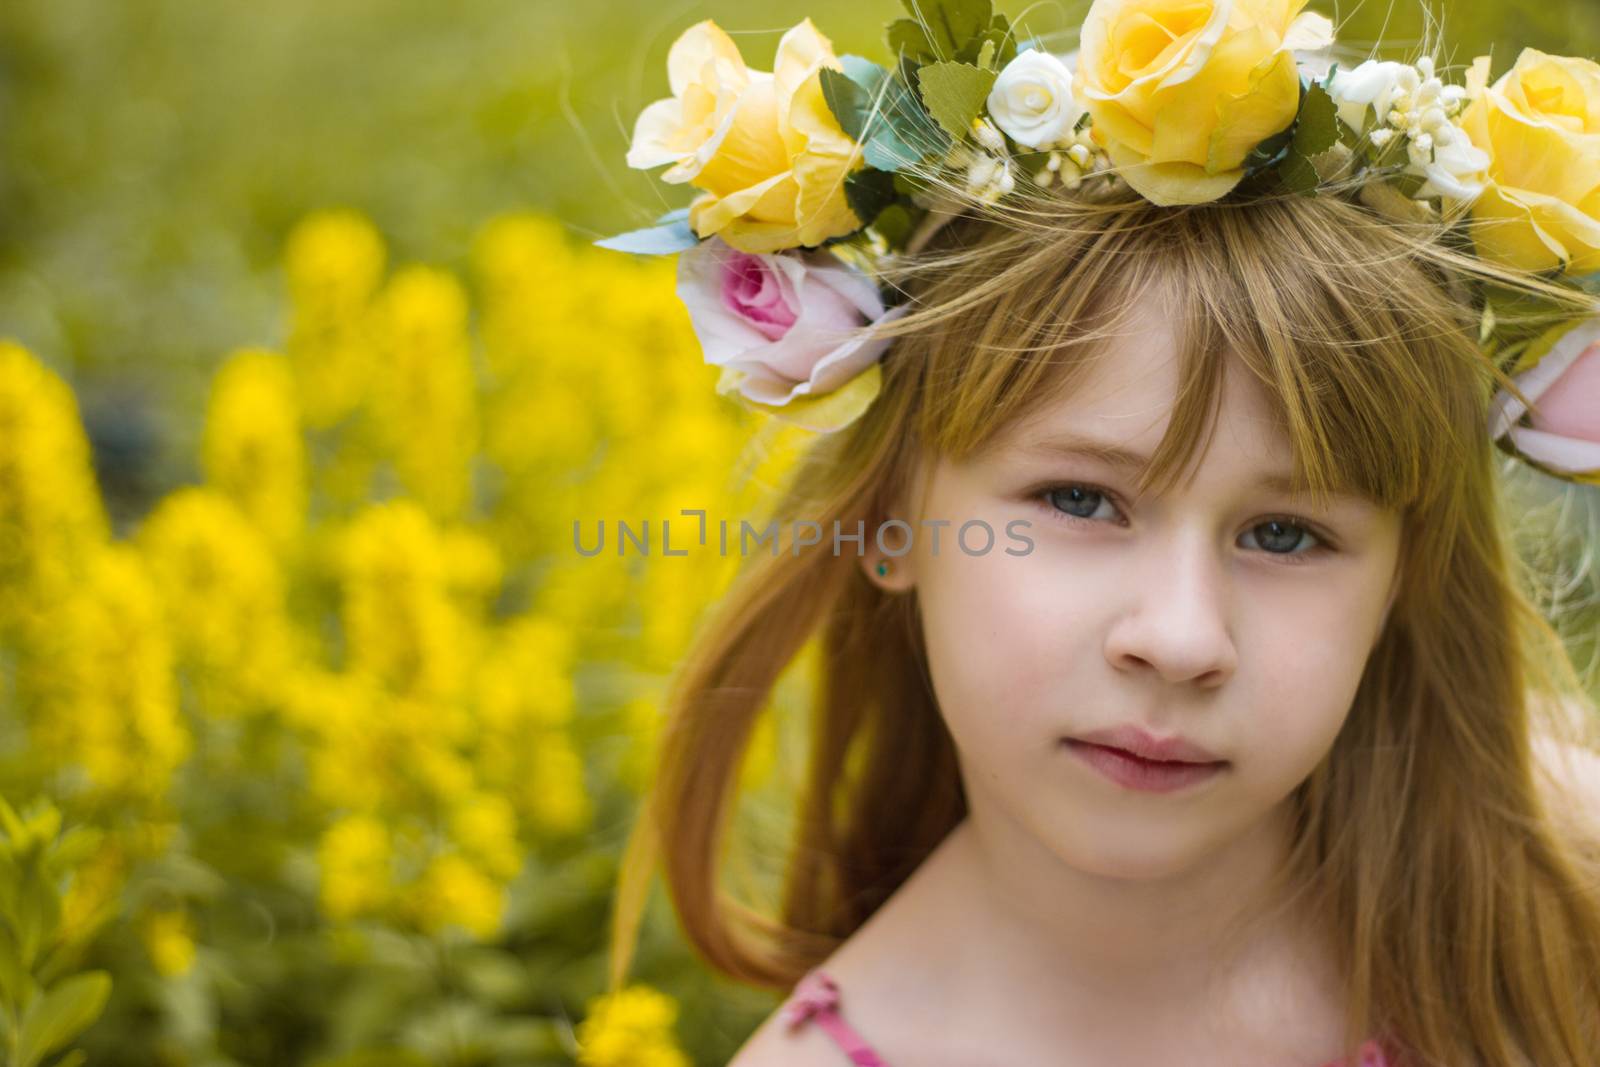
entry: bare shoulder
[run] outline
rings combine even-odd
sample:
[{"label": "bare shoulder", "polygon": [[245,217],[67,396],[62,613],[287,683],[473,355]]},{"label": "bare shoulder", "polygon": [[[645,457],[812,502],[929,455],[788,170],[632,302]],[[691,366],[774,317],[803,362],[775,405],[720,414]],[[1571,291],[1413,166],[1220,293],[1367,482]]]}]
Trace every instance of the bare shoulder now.
[{"label": "bare shoulder", "polygon": [[1544,773],[1540,783],[1544,788],[1554,815],[1573,817],[1578,823],[1600,834],[1600,750],[1540,733],[1534,739],[1534,751]]},{"label": "bare shoulder", "polygon": [[816,1024],[808,1023],[792,1029],[787,1026],[780,1009],[774,1011],[751,1035],[729,1063],[727,1067],[852,1067],[852,1062],[839,1046]]}]

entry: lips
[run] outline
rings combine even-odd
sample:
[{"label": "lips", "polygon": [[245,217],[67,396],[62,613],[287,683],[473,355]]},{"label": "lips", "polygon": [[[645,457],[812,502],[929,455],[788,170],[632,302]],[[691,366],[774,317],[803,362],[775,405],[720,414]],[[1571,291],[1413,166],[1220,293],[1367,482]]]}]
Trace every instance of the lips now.
[{"label": "lips", "polygon": [[1226,762],[1220,757],[1201,746],[1180,736],[1158,737],[1131,725],[1083,732],[1068,739],[1120,750],[1144,760],[1172,763],[1207,764]]}]

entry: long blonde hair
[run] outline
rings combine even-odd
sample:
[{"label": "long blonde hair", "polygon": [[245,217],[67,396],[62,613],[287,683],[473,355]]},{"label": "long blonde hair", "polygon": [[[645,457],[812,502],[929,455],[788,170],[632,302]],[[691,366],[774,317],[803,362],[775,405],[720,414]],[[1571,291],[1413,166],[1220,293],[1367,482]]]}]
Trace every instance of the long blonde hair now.
[{"label": "long blonde hair", "polygon": [[[1117,190],[1057,200],[1019,220],[979,214],[955,219],[894,276],[915,303],[883,361],[883,392],[856,424],[815,441],[775,510],[783,530],[799,519],[874,529],[925,454],[961,458],[1074,383],[1134,302],[1162,292],[1176,299],[1182,382],[1168,430],[1140,489],[1171,484],[1203,441],[1226,360],[1236,359],[1271,395],[1310,490],[1352,488],[1403,517],[1400,591],[1331,753],[1291,796],[1296,833],[1282,885],[1324,921],[1348,983],[1348,1051],[1375,1032],[1404,1063],[1600,1066],[1600,844],[1561,821],[1541,785],[1537,735],[1594,745],[1564,709],[1588,709],[1581,682],[1515,551],[1485,412],[1494,387],[1509,382],[1482,350],[1466,285],[1472,277],[1565,299],[1547,285],[1485,266],[1436,224],[1401,225],[1341,196],[1270,197],[1169,209]],[[848,554],[791,551],[787,541],[775,555],[751,555],[674,676],[656,772],[625,861],[613,931],[613,984],[625,974],[648,882],[658,863],[686,938],[710,966],[742,982],[784,991],[861,926],[967,812],[956,757],[929,684],[914,594],[885,594]],[[719,880],[743,754],[777,678],[814,638],[822,659],[780,915],[766,915],[731,896]]]}]

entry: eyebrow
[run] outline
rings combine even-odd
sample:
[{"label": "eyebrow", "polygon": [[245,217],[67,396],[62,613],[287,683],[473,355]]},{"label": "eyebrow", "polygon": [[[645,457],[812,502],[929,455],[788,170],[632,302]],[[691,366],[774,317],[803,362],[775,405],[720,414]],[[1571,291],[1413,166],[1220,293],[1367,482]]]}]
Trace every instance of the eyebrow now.
[{"label": "eyebrow", "polygon": [[[1039,440],[1024,447],[1024,451],[1045,455],[1087,456],[1130,471],[1141,471],[1151,463],[1152,457],[1128,449],[1114,443],[1072,434],[1061,434]],[[1292,472],[1269,471],[1262,474],[1255,480],[1254,487],[1268,491],[1291,494],[1303,491],[1303,485],[1294,479]],[[1336,491],[1332,495],[1337,497],[1355,495]]]}]

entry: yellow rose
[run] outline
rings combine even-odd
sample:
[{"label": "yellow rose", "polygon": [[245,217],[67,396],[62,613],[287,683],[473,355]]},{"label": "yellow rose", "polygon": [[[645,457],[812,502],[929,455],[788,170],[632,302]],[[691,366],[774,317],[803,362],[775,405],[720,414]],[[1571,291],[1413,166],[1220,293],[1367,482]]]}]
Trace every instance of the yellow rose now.
[{"label": "yellow rose", "polygon": [[1094,0],[1084,23],[1073,89],[1092,116],[1091,134],[1135,191],[1157,204],[1205,203],[1221,198],[1243,178],[1242,161],[1262,141],[1290,126],[1298,110],[1299,80],[1294,49],[1316,49],[1332,42],[1332,27],[1326,16],[1300,11],[1308,0]]},{"label": "yellow rose", "polygon": [[700,238],[718,235],[737,249],[757,254],[822,243],[860,228],[863,224],[849,206],[844,190],[844,177],[863,164],[860,148],[845,134],[825,102],[820,83],[821,68],[842,69],[830,43],[807,18],[781,38],[772,73],[748,69],[733,41],[709,19],[689,28],[668,52],[669,82],[675,96],[652,103],[638,118],[627,162],[638,169],[673,164],[661,177],[671,183],[687,182],[706,192],[690,205],[690,224]]},{"label": "yellow rose", "polygon": [[1600,270],[1600,65],[1587,59],[1553,56],[1525,48],[1510,71],[1489,87],[1489,57],[1478,57],[1467,76],[1467,88],[1472,101],[1460,121],[1474,144],[1490,155],[1489,181],[1474,206],[1474,241],[1481,256],[1505,265],[1534,272],[1558,267],[1576,273]]}]

